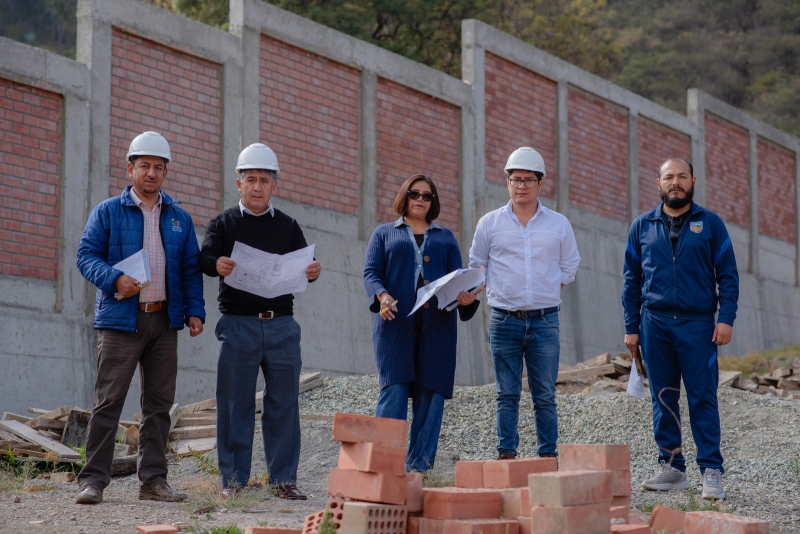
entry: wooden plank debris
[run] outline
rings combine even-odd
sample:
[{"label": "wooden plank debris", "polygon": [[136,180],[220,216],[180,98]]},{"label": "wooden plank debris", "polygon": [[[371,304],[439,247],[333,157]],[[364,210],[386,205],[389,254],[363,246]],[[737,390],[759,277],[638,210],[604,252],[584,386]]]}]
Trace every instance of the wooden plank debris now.
[{"label": "wooden plank debris", "polygon": [[181,417],[177,422],[174,428],[178,428],[190,426],[211,425],[216,425],[217,420],[215,414],[210,416],[200,417],[194,417],[190,418],[186,417]]},{"label": "wooden plank debris", "polygon": [[615,372],[614,364],[607,364],[599,366],[585,369],[581,369],[559,372],[556,380],[556,384],[578,379],[584,379],[596,377]]},{"label": "wooden plank debris", "polygon": [[39,445],[45,450],[55,452],[60,456],[66,458],[80,459],[80,454],[72,449],[56,441],[46,437],[29,427],[17,421],[0,421],[0,427],[18,436],[24,440]]},{"label": "wooden plank debris", "polygon": [[732,386],[733,382],[738,380],[742,377],[742,373],[737,371],[731,371],[719,370],[719,386]]},{"label": "wooden plank debris", "polygon": [[323,385],[323,380],[321,372],[314,373],[301,374],[299,380],[299,393],[301,394],[306,392],[310,390]]},{"label": "wooden plank debris", "polygon": [[179,458],[187,457],[195,453],[206,453],[216,448],[216,437],[211,437],[205,438],[190,439],[178,441],[171,441],[170,444],[171,449],[174,450]]},{"label": "wooden plank debris", "polygon": [[131,446],[134,450],[138,448],[139,434],[139,429],[131,424],[126,430],[124,438],[124,443]]},{"label": "wooden plank debris", "polygon": [[2,421],[16,421],[27,424],[32,418],[16,414],[9,412],[4,412],[2,416]]},{"label": "wooden plank debris", "polygon": [[182,415],[185,414],[200,412],[208,410],[216,409],[216,400],[217,399],[213,398],[209,399],[195,403],[183,406],[179,410]]},{"label": "wooden plank debris", "polygon": [[29,421],[28,426],[36,430],[49,430],[58,431],[59,439],[61,432],[66,428],[66,423],[63,421],[55,419],[50,419],[40,416]]},{"label": "wooden plank debris", "polygon": [[198,438],[207,438],[216,436],[217,429],[215,424],[213,425],[207,425],[184,427],[180,427],[173,430],[169,435],[169,440],[175,441],[179,441]]}]

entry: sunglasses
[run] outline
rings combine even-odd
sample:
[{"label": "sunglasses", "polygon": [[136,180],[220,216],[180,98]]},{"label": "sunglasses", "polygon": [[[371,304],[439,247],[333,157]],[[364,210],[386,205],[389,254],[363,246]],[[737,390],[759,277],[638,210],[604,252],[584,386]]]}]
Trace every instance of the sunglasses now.
[{"label": "sunglasses", "polygon": [[409,199],[413,200],[417,200],[421,197],[424,202],[431,202],[435,195],[431,193],[427,192],[421,193],[413,190],[409,190],[406,194]]}]

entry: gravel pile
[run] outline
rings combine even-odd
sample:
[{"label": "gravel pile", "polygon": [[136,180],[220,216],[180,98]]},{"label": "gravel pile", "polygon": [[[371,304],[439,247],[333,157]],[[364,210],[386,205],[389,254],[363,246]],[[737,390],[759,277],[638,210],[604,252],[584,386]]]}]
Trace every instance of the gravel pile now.
[{"label": "gravel pile", "polygon": [[[722,448],[726,470],[723,481],[728,497],[722,505],[724,510],[771,521],[771,532],[789,533],[800,532],[800,402],[758,395],[723,386],[719,392],[723,439]],[[637,400],[626,393],[613,393],[597,397],[575,394],[557,396],[561,443],[630,443],[633,487],[631,507],[637,510],[656,503],[675,507],[690,502],[687,491],[661,492],[641,491],[638,486],[640,481],[650,476],[657,466],[656,446],[652,434],[652,412],[650,396]],[[436,470],[452,478],[453,460],[493,459],[496,455],[495,394],[493,385],[476,387],[457,387],[453,399],[446,402]],[[324,385],[301,396],[301,414],[331,415],[337,411],[373,415],[379,390],[375,375],[326,379]],[[530,397],[524,392],[520,412],[520,457],[535,457],[535,430]],[[700,474],[694,461],[696,452],[689,424],[688,409],[682,394],[684,444],[689,476],[698,500],[702,487]]]}]

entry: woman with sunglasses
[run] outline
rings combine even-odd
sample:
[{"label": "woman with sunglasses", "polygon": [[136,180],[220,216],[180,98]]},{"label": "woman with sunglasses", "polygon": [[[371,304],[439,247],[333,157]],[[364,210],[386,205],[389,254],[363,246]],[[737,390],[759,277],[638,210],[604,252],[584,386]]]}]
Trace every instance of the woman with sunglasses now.
[{"label": "woman with sunglasses", "polygon": [[394,209],[400,217],[394,222],[381,225],[373,232],[367,248],[364,272],[364,283],[373,316],[373,341],[381,388],[375,416],[406,420],[408,399],[412,398],[412,420],[405,468],[410,471],[426,471],[434,465],[445,399],[452,398],[456,361],[457,313],[464,322],[474,315],[479,305],[473,293],[461,292],[457,299],[459,306],[453,311],[440,310],[435,296],[409,318],[409,313],[415,304],[417,290],[424,285],[462,267],[461,253],[453,232],[434,223],[440,212],[439,198],[433,181],[424,175],[416,173],[403,183],[394,201]]}]

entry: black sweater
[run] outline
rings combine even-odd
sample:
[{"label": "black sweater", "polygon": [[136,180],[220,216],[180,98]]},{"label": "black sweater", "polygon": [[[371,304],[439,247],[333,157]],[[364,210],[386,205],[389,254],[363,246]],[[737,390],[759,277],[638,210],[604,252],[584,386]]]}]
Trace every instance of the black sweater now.
[{"label": "black sweater", "polygon": [[[274,215],[266,214],[258,217],[242,213],[237,205],[220,214],[209,222],[200,253],[200,267],[207,276],[217,277],[216,261],[221,257],[230,257],[235,241],[272,254],[284,254],[304,248],[307,244],[302,231],[296,221],[279,210],[274,209]],[[220,277],[218,301],[220,310],[223,314],[238,315],[251,315],[270,310],[291,316],[293,297],[292,293],[274,298],[266,298],[233,288],[227,285],[224,277]]]}]

